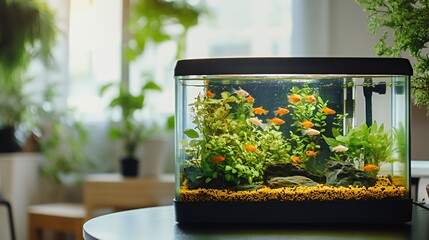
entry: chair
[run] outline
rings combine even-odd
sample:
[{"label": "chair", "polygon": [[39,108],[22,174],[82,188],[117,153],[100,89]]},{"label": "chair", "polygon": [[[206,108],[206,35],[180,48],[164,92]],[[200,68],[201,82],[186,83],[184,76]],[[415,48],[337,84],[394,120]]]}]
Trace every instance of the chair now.
[{"label": "chair", "polygon": [[[28,232],[29,240],[40,240],[47,231],[51,231],[56,234],[61,233],[71,233],[74,235],[74,239],[83,239],[82,234],[82,228],[86,215],[83,205],[70,203],[51,203],[47,204],[43,204],[30,206],[28,209]],[[61,237],[56,239],[62,239]]]},{"label": "chair", "polygon": [[5,205],[8,211],[8,215],[10,231],[11,239],[14,240],[16,239],[15,234],[14,227],[13,216],[12,211],[11,204],[2,197],[0,193],[0,205]]}]

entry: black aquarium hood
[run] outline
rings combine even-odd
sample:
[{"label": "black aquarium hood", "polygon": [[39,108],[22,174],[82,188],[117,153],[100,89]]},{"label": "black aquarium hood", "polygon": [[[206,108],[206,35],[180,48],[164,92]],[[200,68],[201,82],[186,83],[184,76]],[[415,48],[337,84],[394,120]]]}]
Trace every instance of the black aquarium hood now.
[{"label": "black aquarium hood", "polygon": [[408,59],[400,58],[379,58],[375,57],[371,58],[337,57],[258,57],[241,58],[216,58],[194,59],[184,59],[177,62],[175,70],[175,76],[202,75],[244,74],[321,74],[344,75],[413,75],[413,69]]}]

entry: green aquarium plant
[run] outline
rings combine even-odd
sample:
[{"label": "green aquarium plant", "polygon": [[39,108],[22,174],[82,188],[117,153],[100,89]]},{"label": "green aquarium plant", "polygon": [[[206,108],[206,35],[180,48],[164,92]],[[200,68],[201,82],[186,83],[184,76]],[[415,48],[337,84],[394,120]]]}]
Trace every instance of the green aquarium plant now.
[{"label": "green aquarium plant", "polygon": [[251,111],[253,103],[246,100],[246,96],[234,95],[228,92],[223,92],[219,94],[221,98],[215,98],[215,94],[208,90],[205,95],[198,95],[195,102],[190,105],[194,118],[193,122],[196,126],[196,130],[192,129],[188,129],[183,132],[191,141],[182,140],[182,145],[190,156],[195,159],[200,163],[201,179],[209,186],[217,188],[222,188],[245,184],[262,183],[264,160],[262,151],[258,149],[259,142],[254,131],[255,128],[249,120],[255,114]]},{"label": "green aquarium plant", "polygon": [[333,121],[335,126],[340,125],[343,119],[343,115],[336,114],[336,111],[328,107],[328,101],[324,101],[319,95],[319,93],[306,85],[301,88],[294,86],[291,89],[291,93],[288,97],[289,103],[288,108],[291,109],[291,115],[293,122],[290,126],[295,128],[290,133],[290,143],[292,147],[292,161],[299,163],[303,162],[307,169],[316,173],[319,174],[324,170],[325,159],[321,153],[323,141],[321,140],[326,130],[328,120]]},{"label": "green aquarium plant", "polygon": [[[344,118],[329,116],[337,113],[332,109],[328,108],[328,102],[323,100],[318,93],[307,86],[300,88],[293,86],[288,99],[290,104],[285,108],[279,107],[275,110],[265,110],[263,106],[257,107],[253,106],[255,100],[243,88],[232,93],[226,91],[218,93],[207,90],[205,94],[198,95],[193,103],[189,104],[193,118],[194,129],[185,129],[184,134],[188,137],[180,142],[187,155],[193,160],[186,162],[184,170],[189,186],[196,187],[202,186],[220,188],[249,184],[259,184],[263,182],[263,174],[268,165],[293,163],[305,167],[308,171],[319,175],[323,172],[326,162],[323,155],[319,156],[323,142],[321,136],[326,130],[327,120],[332,118],[332,121],[340,121]],[[292,129],[287,136],[279,127],[291,119],[290,125]]]},{"label": "green aquarium plant", "polygon": [[429,111],[429,56],[427,53],[427,47],[429,40],[429,5],[427,0],[380,0],[376,1],[370,0],[356,0],[357,3],[363,6],[365,12],[369,12],[368,25],[368,29],[373,35],[382,34],[378,42],[375,46],[375,51],[377,55],[384,56],[399,57],[404,54],[409,54],[414,61],[413,66],[414,75],[412,76],[411,89],[414,97],[413,100],[416,105],[424,107]]},{"label": "green aquarium plant", "polygon": [[407,139],[405,128],[402,123],[401,123],[398,128],[393,128],[393,137],[396,144],[396,146],[395,150],[397,150],[398,154],[398,161],[402,163],[405,163],[408,156],[407,153],[407,145],[408,147],[407,141],[408,137]]},{"label": "green aquarium plant", "polygon": [[[263,180],[263,175],[266,165],[270,163],[285,162],[290,160],[289,152],[291,148],[287,140],[283,137],[278,125],[284,123],[280,118],[268,119],[268,123],[264,123],[257,116],[265,115],[269,112],[260,107],[253,107],[254,100],[248,93],[241,89],[233,93],[228,92],[214,93],[209,90],[205,95],[198,95],[195,102],[190,105],[194,119],[195,129],[187,129],[183,132],[190,140],[182,140],[182,144],[188,155],[197,160],[198,168],[192,167],[186,170],[188,177],[195,175],[195,169],[201,173],[199,177],[206,186],[221,188],[250,184],[261,184]],[[221,97],[216,98],[216,94]]]},{"label": "green aquarium plant", "polygon": [[333,159],[336,160],[347,161],[353,163],[357,161],[364,170],[375,169],[379,170],[379,167],[384,163],[394,162],[393,153],[395,144],[394,143],[395,140],[390,131],[385,131],[383,123],[379,126],[375,120],[372,125],[368,127],[365,122],[358,127],[349,129],[348,133],[344,136],[334,129],[333,132],[334,138],[329,138],[324,136],[326,143],[330,146],[334,153]]}]

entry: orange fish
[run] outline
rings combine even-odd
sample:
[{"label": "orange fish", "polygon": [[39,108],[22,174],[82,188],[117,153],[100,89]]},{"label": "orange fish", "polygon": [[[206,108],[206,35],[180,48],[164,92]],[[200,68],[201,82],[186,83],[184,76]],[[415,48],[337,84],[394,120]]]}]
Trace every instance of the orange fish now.
[{"label": "orange fish", "polygon": [[327,107],[324,107],[320,110],[323,112],[327,115],[331,115],[336,113],[336,111]]},{"label": "orange fish", "polygon": [[314,123],[313,123],[309,121],[306,121],[302,122],[299,124],[305,128],[310,128],[314,126]]},{"label": "orange fish", "polygon": [[285,122],[285,121],[279,118],[275,117],[272,119],[267,120],[271,123],[278,125],[284,124]]},{"label": "orange fish", "polygon": [[289,110],[285,108],[280,108],[279,106],[278,110],[275,111],[275,116],[279,115],[281,116],[289,113]]},{"label": "orange fish", "polygon": [[297,156],[292,156],[291,159],[293,162],[298,164],[302,162],[301,158]]},{"label": "orange fish", "polygon": [[251,96],[250,95],[244,99],[249,103],[253,103],[255,99]]},{"label": "orange fish", "polygon": [[310,157],[312,157],[316,155],[316,152],[311,150],[307,150],[309,151],[306,151],[306,155]]},{"label": "orange fish", "polygon": [[252,107],[252,112],[254,112],[254,113],[259,115],[264,114],[265,116],[268,112],[267,110],[263,109],[262,105],[261,107],[253,108]]},{"label": "orange fish", "polygon": [[316,98],[312,95],[310,95],[305,98],[307,102],[312,102],[310,103],[316,102]]},{"label": "orange fish", "polygon": [[250,152],[254,152],[257,151],[257,147],[251,144],[249,144],[245,146],[245,149]]},{"label": "orange fish", "polygon": [[217,156],[211,159],[215,162],[221,162],[225,160],[225,157],[221,156]]},{"label": "orange fish", "polygon": [[364,171],[369,171],[378,170],[379,168],[378,166],[371,164],[366,164],[363,168]]},{"label": "orange fish", "polygon": [[209,89],[206,93],[207,97],[213,98],[215,95],[216,94],[212,93]]},{"label": "orange fish", "polygon": [[288,96],[289,101],[291,101],[293,103],[297,103],[301,101],[301,97],[295,94],[291,94],[293,95]]}]

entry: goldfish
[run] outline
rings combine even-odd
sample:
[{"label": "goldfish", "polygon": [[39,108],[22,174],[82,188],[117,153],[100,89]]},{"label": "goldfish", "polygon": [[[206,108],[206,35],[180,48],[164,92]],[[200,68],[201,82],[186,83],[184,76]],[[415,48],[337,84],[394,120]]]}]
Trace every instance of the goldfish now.
[{"label": "goldfish", "polygon": [[305,99],[307,102],[312,102],[310,103],[316,102],[316,98],[312,95],[307,96]]},{"label": "goldfish", "polygon": [[253,124],[254,124],[262,128],[265,128],[265,124],[263,124],[261,120],[256,117],[252,117],[254,118],[249,118],[249,121]]},{"label": "goldfish", "polygon": [[313,123],[309,121],[306,121],[302,122],[299,124],[305,128],[310,128],[314,126],[314,123]]},{"label": "goldfish", "polygon": [[267,110],[263,109],[262,105],[261,107],[253,108],[252,107],[252,112],[254,112],[254,113],[259,115],[264,114],[265,116],[268,112]]},{"label": "goldfish", "polygon": [[342,145],[338,145],[338,146],[331,148],[331,151],[336,152],[344,152],[348,150],[348,149],[347,147]]},{"label": "goldfish", "polygon": [[363,168],[364,171],[368,171],[379,170],[379,167],[375,165],[371,164],[366,164]]},{"label": "goldfish", "polygon": [[212,160],[215,162],[221,162],[225,160],[225,157],[221,156],[215,156],[217,157],[213,157]]},{"label": "goldfish", "polygon": [[308,135],[312,136],[315,135],[319,135],[320,133],[320,131],[310,128],[309,128],[305,130],[302,130],[303,135]]},{"label": "goldfish", "polygon": [[306,151],[306,155],[310,157],[312,157],[316,155],[316,152],[311,150],[307,150],[309,151]]},{"label": "goldfish", "polygon": [[242,89],[241,90],[241,86],[239,90],[233,89],[235,94],[237,94],[239,96],[245,97],[249,95],[250,94],[246,91]]},{"label": "goldfish", "polygon": [[279,115],[281,116],[289,113],[289,110],[288,109],[279,107],[278,110],[275,111],[275,116]]},{"label": "goldfish", "polygon": [[253,103],[255,99],[251,96],[250,95],[244,99],[249,103]]},{"label": "goldfish", "polygon": [[301,158],[297,156],[292,156],[291,159],[293,162],[298,164],[302,162]]},{"label": "goldfish", "polygon": [[324,107],[320,110],[323,112],[327,115],[331,115],[336,113],[336,111],[327,107]]},{"label": "goldfish", "polygon": [[284,124],[285,122],[285,121],[279,118],[275,117],[272,119],[267,120],[271,123],[278,125]]},{"label": "goldfish", "polygon": [[293,103],[297,103],[301,101],[301,97],[295,94],[291,94],[293,95],[288,96],[289,101],[291,101]]},{"label": "goldfish", "polygon": [[257,147],[251,144],[249,144],[245,146],[245,149],[250,152],[254,152],[257,151]]},{"label": "goldfish", "polygon": [[215,95],[216,94],[212,93],[209,89],[206,93],[207,97],[213,98]]}]

